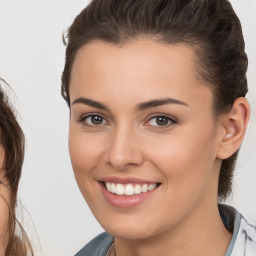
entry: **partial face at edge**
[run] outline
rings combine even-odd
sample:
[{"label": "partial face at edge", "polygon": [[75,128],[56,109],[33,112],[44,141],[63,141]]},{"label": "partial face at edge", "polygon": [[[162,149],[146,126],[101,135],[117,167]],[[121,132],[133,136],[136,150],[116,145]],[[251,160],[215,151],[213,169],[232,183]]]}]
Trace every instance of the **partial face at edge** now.
[{"label": "partial face at edge", "polygon": [[[208,205],[216,204],[218,176],[221,162],[216,159],[219,138],[218,127],[212,111],[212,93],[208,87],[199,83],[197,76],[194,51],[183,44],[173,45],[166,45],[149,40],[141,40],[120,47],[102,42],[94,42],[80,48],[73,65],[70,88],[71,113],[69,139],[69,149],[74,172],[79,188],[93,213],[103,227],[112,235],[125,238],[145,238],[171,231],[176,226],[186,222],[192,216],[207,214]],[[130,198],[114,195],[105,188],[106,183],[121,184],[120,189],[130,183],[135,190],[136,185],[157,184],[156,188],[149,192],[139,194]]]},{"label": "partial face at edge", "polygon": [[5,236],[8,226],[9,215],[9,211],[7,203],[4,201],[10,202],[10,192],[7,186],[8,182],[5,176],[4,170],[2,169],[5,155],[5,151],[4,148],[0,142],[0,180],[5,184],[0,184],[0,256],[4,256],[7,242],[6,240],[7,236]]}]

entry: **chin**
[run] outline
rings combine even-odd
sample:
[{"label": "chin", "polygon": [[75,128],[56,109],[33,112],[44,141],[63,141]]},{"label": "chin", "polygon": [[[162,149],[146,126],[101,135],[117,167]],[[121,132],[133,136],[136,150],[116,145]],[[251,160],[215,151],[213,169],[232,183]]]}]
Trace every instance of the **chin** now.
[{"label": "chin", "polygon": [[153,236],[157,234],[157,228],[154,228],[153,222],[152,221],[144,222],[135,218],[121,218],[123,219],[117,218],[109,218],[109,221],[104,221],[98,220],[103,228],[108,233],[112,236],[118,238],[131,240],[136,239],[146,239]]},{"label": "chin", "polygon": [[111,236],[122,239],[129,240],[141,240],[149,238],[153,236],[153,234],[151,234],[145,231],[146,230],[128,228],[124,230],[117,230],[115,229],[111,228],[105,231],[111,235]]}]

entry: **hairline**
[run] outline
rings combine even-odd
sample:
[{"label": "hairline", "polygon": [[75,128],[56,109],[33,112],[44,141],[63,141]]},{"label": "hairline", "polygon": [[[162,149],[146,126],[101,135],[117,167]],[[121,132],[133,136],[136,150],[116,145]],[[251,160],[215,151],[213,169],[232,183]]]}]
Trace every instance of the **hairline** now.
[{"label": "hairline", "polygon": [[71,106],[70,97],[70,86],[73,68],[76,57],[81,49],[87,45],[97,42],[101,42],[121,48],[127,45],[141,40],[145,40],[154,41],[161,44],[166,45],[184,45],[192,50],[194,54],[195,58],[194,60],[196,65],[195,70],[196,77],[198,84],[202,86],[204,85],[209,87],[213,95],[213,100],[212,105],[213,113],[215,117],[221,115],[215,111],[215,103],[214,99],[215,93],[213,84],[205,77],[207,72],[208,71],[203,68],[202,64],[204,64],[202,59],[200,57],[200,48],[205,47],[201,44],[205,43],[201,40],[191,40],[193,39],[187,40],[186,39],[174,40],[173,42],[169,42],[163,37],[165,36],[158,35],[141,33],[141,34],[124,38],[121,36],[120,40],[113,40],[111,41],[106,39],[100,38],[91,39],[78,46],[75,52],[72,60],[70,72],[69,83],[65,87],[68,92],[69,104],[68,102],[69,107]]}]

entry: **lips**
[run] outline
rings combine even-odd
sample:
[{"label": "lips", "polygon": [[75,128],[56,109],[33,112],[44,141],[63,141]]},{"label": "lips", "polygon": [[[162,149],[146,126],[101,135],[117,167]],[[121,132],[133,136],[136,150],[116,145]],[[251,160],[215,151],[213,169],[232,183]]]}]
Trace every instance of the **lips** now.
[{"label": "lips", "polygon": [[152,197],[157,190],[161,183],[147,181],[134,178],[128,178],[126,179],[114,177],[108,177],[98,181],[101,186],[102,193],[107,202],[116,207],[121,208],[131,208],[135,207],[140,204]]}]

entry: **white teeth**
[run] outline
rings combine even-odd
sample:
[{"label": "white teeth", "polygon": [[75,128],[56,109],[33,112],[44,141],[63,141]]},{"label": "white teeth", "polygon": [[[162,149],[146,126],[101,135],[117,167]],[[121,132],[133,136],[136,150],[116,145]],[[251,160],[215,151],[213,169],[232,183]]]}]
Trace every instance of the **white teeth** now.
[{"label": "white teeth", "polygon": [[144,185],[137,184],[134,186],[131,184],[123,185],[125,184],[118,184],[107,182],[106,183],[106,187],[108,191],[117,195],[123,195],[130,196],[135,194],[137,195],[143,193],[147,193],[145,192],[150,191],[156,188],[157,184],[153,184],[147,185],[149,184],[142,184]]},{"label": "white teeth", "polygon": [[112,183],[110,192],[115,193],[116,193],[116,187],[114,183]]},{"label": "white teeth", "polygon": [[139,194],[142,193],[142,189],[140,185],[136,185],[134,190],[135,194]]},{"label": "white teeth", "polygon": [[143,184],[142,189],[141,189],[143,193],[147,192],[148,188],[148,185],[147,184]]},{"label": "white teeth", "polygon": [[156,186],[156,184],[150,184],[148,188],[149,191],[153,190]]},{"label": "white teeth", "polygon": [[125,190],[123,185],[121,184],[117,184],[116,187],[116,194],[119,195],[124,195],[124,190]]},{"label": "white teeth", "polygon": [[127,184],[129,185],[126,185],[125,189],[124,194],[130,196],[128,195],[133,195],[134,193],[134,188],[131,184]]},{"label": "white teeth", "polygon": [[108,191],[112,191],[112,187],[111,183],[107,182],[106,185]]}]

